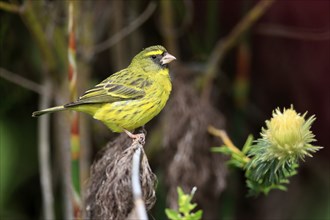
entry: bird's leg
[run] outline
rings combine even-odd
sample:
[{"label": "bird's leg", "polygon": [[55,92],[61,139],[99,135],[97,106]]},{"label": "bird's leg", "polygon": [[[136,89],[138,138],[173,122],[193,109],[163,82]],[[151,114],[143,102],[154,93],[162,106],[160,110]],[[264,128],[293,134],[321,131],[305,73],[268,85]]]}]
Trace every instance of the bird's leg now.
[{"label": "bird's leg", "polygon": [[123,129],[126,134],[131,138],[134,140],[137,140],[138,141],[142,144],[146,143],[145,142],[145,135],[144,133],[134,134],[129,131],[125,129]]}]

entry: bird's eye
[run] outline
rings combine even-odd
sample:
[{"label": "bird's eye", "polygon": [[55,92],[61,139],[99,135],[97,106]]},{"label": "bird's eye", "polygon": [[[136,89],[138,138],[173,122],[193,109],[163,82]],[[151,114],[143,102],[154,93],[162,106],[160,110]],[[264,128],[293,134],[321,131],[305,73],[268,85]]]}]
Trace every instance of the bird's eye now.
[{"label": "bird's eye", "polygon": [[156,55],[152,55],[151,57],[152,59],[156,59]]}]

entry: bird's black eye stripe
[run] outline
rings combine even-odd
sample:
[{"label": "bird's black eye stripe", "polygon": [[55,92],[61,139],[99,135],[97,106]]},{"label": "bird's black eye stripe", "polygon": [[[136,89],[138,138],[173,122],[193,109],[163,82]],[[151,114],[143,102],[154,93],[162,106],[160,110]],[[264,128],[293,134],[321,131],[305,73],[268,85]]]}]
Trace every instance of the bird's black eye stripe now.
[{"label": "bird's black eye stripe", "polygon": [[166,66],[162,64],[161,60],[164,55],[164,53],[160,54],[159,53],[155,54],[152,54],[148,55],[149,59],[153,61],[153,62],[161,67],[165,67]]}]

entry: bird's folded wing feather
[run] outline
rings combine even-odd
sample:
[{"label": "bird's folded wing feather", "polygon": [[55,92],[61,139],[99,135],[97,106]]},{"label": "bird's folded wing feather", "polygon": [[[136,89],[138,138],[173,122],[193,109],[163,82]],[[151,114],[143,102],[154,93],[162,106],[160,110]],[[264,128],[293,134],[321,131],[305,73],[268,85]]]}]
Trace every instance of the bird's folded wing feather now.
[{"label": "bird's folded wing feather", "polygon": [[75,102],[67,104],[66,107],[70,107],[78,105],[87,104],[111,103],[119,101],[132,100],[142,98],[145,94],[142,88],[137,87],[139,86],[121,84],[120,82],[116,82],[117,80],[106,79],[102,82],[91,89],[87,91]]}]

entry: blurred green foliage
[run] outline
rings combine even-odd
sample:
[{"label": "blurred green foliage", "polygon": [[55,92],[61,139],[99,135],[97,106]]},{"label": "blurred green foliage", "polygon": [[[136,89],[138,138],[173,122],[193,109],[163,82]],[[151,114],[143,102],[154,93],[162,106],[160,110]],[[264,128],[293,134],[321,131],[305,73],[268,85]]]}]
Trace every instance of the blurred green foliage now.
[{"label": "blurred green foliage", "polygon": [[40,202],[40,198],[38,170],[37,147],[36,140],[30,138],[36,135],[36,130],[30,129],[31,123],[36,124],[28,118],[19,116],[17,111],[12,110],[11,117],[20,117],[20,120],[14,122],[7,117],[0,116],[0,199],[1,219],[29,219],[31,215],[38,215],[39,211],[37,207]]},{"label": "blurred green foliage", "polygon": [[191,193],[189,194],[185,194],[182,189],[183,188],[178,187],[177,189],[178,197],[178,211],[171,209],[165,209],[165,212],[168,218],[172,220],[198,220],[202,219],[202,217],[203,211],[201,210],[194,211],[194,210],[197,206],[197,204],[192,202],[193,197],[195,192],[197,188],[193,188]]}]

